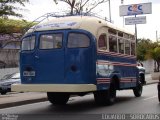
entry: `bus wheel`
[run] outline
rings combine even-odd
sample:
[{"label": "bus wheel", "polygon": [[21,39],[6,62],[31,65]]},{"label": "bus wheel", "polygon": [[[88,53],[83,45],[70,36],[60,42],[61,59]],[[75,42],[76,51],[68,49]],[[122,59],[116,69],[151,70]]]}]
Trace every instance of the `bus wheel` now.
[{"label": "bus wheel", "polygon": [[100,105],[111,105],[115,103],[116,97],[116,88],[114,83],[111,83],[110,88],[111,89],[100,91],[98,91],[94,93],[94,98],[96,103]]},{"label": "bus wheel", "polygon": [[138,81],[138,83],[136,87],[134,88],[133,89],[134,94],[136,97],[140,97],[142,94],[143,87],[140,81]]},{"label": "bus wheel", "polygon": [[2,94],[0,95],[4,95],[8,92],[4,91],[0,93]]},{"label": "bus wheel", "polygon": [[142,85],[145,85],[146,83],[145,79],[145,75],[144,74],[140,74],[140,81]]},{"label": "bus wheel", "polygon": [[70,95],[65,93],[59,93],[47,92],[47,96],[49,101],[54,105],[64,105],[68,102]]},{"label": "bus wheel", "polygon": [[160,103],[160,92],[158,92],[158,97]]},{"label": "bus wheel", "polygon": [[109,105],[111,105],[115,103],[116,97],[116,85],[113,79],[110,85],[110,89],[108,91],[108,97],[107,101]]}]

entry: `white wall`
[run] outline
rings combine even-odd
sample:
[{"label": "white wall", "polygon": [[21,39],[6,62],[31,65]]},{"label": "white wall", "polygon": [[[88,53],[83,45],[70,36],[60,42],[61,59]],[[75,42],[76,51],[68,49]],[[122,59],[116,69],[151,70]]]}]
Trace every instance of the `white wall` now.
[{"label": "white wall", "polygon": [[154,71],[154,61],[152,60],[148,60],[143,62],[142,62],[145,68],[146,72],[146,73],[150,73]]}]

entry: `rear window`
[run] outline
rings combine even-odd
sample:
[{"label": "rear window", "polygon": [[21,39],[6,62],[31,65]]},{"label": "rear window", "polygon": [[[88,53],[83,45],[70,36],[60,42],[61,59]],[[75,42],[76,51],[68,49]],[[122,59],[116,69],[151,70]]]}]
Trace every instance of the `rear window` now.
[{"label": "rear window", "polygon": [[68,42],[67,47],[70,48],[84,48],[89,47],[90,43],[90,40],[88,36],[84,34],[80,33],[70,33],[68,37]]},{"label": "rear window", "polygon": [[59,34],[45,34],[40,36],[40,44],[39,48],[42,49],[55,49],[62,48],[62,44],[63,34],[59,33],[61,34],[57,33]]},{"label": "rear window", "polygon": [[27,51],[28,50],[33,50],[35,45],[35,36],[28,36],[30,37],[25,37],[22,41],[22,45],[21,49],[23,52],[23,50]]}]

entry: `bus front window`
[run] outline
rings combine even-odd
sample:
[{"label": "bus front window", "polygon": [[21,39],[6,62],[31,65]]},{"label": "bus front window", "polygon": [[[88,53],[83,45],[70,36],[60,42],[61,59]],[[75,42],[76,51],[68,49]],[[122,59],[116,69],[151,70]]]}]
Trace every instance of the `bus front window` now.
[{"label": "bus front window", "polygon": [[22,41],[22,45],[21,49],[22,51],[26,51],[33,50],[35,45],[35,36],[31,36],[29,37],[25,37]]}]

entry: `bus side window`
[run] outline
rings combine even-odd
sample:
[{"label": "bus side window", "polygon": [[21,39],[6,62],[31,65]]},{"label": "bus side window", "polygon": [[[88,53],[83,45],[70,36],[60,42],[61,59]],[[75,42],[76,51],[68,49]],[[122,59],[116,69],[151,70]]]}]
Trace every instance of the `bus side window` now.
[{"label": "bus side window", "polygon": [[109,48],[110,52],[117,52],[117,37],[112,35],[110,35],[109,38]]},{"label": "bus side window", "polygon": [[126,54],[130,55],[130,41],[126,40],[125,40],[125,54]]},{"label": "bus side window", "polygon": [[135,43],[133,42],[131,42],[131,55],[135,55]]},{"label": "bus side window", "polygon": [[118,40],[119,52],[120,53],[124,54],[124,40],[122,38],[118,38]]},{"label": "bus side window", "polygon": [[101,34],[98,40],[98,49],[101,50],[107,50],[106,36],[106,35],[103,34],[102,36]]}]

